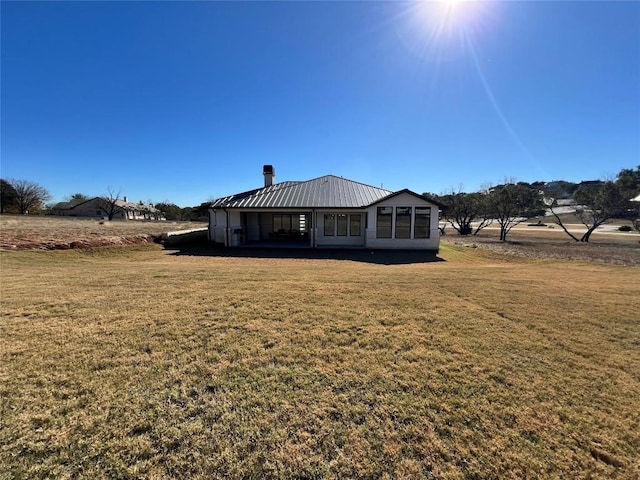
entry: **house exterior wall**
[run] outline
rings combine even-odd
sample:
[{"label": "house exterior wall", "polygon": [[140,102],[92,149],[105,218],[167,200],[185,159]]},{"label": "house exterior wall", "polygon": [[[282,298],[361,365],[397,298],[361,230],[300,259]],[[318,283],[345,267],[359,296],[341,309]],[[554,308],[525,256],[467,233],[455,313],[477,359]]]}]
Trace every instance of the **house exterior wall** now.
[{"label": "house exterior wall", "polygon": [[244,232],[241,223],[241,215],[239,211],[230,211],[226,212],[222,209],[210,210],[209,239],[214,242],[220,243],[226,246],[237,246],[244,242]]},{"label": "house exterior wall", "polygon": [[[273,215],[278,213],[307,214],[309,237],[309,246],[320,247],[356,247],[380,249],[412,249],[439,250],[438,206],[409,193],[402,193],[364,209],[315,209],[311,211],[280,209],[266,211],[210,209],[209,240],[228,246],[238,246],[248,241],[263,241],[274,239],[273,224]],[[377,238],[377,217],[378,207],[392,207],[391,238]],[[411,225],[409,238],[397,238],[396,225],[397,207],[411,207]],[[428,238],[415,238],[415,216],[417,207],[430,209]],[[351,216],[360,216],[360,235],[351,235]],[[329,235],[325,230],[325,215],[334,215],[334,235]],[[346,234],[338,234],[337,216],[346,216],[347,226]]]},{"label": "house exterior wall", "polygon": [[130,220],[165,220],[159,212],[154,212],[142,209],[138,210],[137,208],[125,208],[124,213],[124,218]]},{"label": "house exterior wall", "polygon": [[229,211],[228,218],[229,218],[228,231],[228,240],[231,246],[237,246],[244,243],[244,235],[243,226],[241,222],[241,212],[237,211]]},{"label": "house exterior wall", "polygon": [[[107,214],[99,208],[98,199],[92,199],[88,201],[78,205],[69,211],[68,215],[71,216],[85,217],[106,218]],[[128,218],[123,210],[119,210],[114,214],[113,219],[126,219]]]},{"label": "house exterior wall", "polygon": [[[314,222],[315,227],[315,245],[320,247],[325,246],[333,246],[337,247],[344,246],[355,247],[359,246],[364,247],[365,243],[366,210],[338,210],[334,209],[316,210],[316,218]],[[358,235],[353,235],[351,219],[359,216],[360,224]],[[331,232],[325,231],[325,223],[334,224]],[[343,231],[338,225],[338,221],[346,221],[346,227]],[[325,215],[330,215],[333,221],[325,222]],[[338,220],[339,215],[343,220]]]},{"label": "house exterior wall", "polygon": [[[367,209],[368,217],[368,226],[366,230],[366,246],[369,248],[392,249],[415,249],[438,250],[439,246],[439,239],[438,218],[439,210],[437,206],[414,196],[409,194],[402,194],[381,202],[377,203]],[[411,238],[396,238],[396,207],[412,207],[411,228]],[[430,208],[430,219],[429,238],[414,238],[415,207],[426,207]],[[391,238],[377,238],[377,217],[378,207],[392,207],[392,224]]]},{"label": "house exterior wall", "polygon": [[[165,220],[160,211],[148,208],[141,204],[139,209],[136,204],[128,204],[124,205],[119,205],[113,216],[112,220]],[[60,216],[105,218],[109,216],[100,207],[99,198],[93,198],[70,208],[54,209],[54,214]]]},{"label": "house exterior wall", "polygon": [[224,211],[220,209],[215,210],[211,209],[209,211],[209,240],[215,243],[226,245],[226,216]]}]

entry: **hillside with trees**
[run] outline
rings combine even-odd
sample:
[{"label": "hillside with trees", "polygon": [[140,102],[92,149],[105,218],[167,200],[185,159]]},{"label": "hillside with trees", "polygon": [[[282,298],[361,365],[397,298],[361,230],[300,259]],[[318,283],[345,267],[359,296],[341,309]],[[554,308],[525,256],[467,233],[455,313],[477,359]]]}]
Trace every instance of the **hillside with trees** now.
[{"label": "hillside with trees", "polygon": [[[640,203],[632,200],[640,194],[640,165],[633,169],[622,169],[614,180],[600,180],[575,183],[565,181],[537,182],[530,183],[507,180],[496,186],[488,186],[477,192],[450,191],[440,195],[425,193],[424,195],[440,202],[445,206],[442,213],[444,221],[460,235],[476,235],[484,228],[496,222],[500,228],[500,240],[505,241],[509,233],[514,226],[530,218],[543,215],[548,211],[555,222],[576,242],[588,242],[593,232],[602,225],[615,218],[628,220],[633,228],[640,229]],[[577,236],[570,232],[558,210],[561,205],[571,205],[570,209],[587,230],[584,234]]]}]

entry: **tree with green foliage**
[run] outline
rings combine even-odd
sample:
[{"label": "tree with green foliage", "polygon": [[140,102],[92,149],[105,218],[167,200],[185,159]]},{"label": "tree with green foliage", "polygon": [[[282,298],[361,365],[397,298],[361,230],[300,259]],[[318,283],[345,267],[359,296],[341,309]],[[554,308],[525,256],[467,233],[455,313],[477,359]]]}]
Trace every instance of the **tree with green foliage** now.
[{"label": "tree with green foliage", "polygon": [[51,199],[50,193],[42,186],[34,182],[27,180],[12,180],[11,184],[15,190],[16,194],[16,198],[19,214],[25,214],[42,209],[47,201]]},{"label": "tree with green foliage", "polygon": [[579,186],[578,183],[569,182],[561,180],[555,180],[557,181],[545,182],[534,182],[531,186],[543,191],[545,197],[557,199],[567,199],[572,198],[572,196]]},{"label": "tree with green foliage", "polygon": [[163,213],[166,220],[172,221],[183,220],[183,209],[176,205],[167,201],[163,202],[157,203],[154,206]]},{"label": "tree with green foliage", "polygon": [[16,190],[13,186],[9,181],[4,179],[0,179],[0,213],[5,213],[9,212],[13,208],[17,209],[18,205],[18,198]]},{"label": "tree with green foliage", "polygon": [[72,202],[78,204],[85,201],[89,200],[89,198],[87,195],[80,193],[75,193],[69,196],[69,202]]},{"label": "tree with green foliage", "polygon": [[631,200],[639,196],[640,194],[640,165],[633,169],[624,169],[620,171],[616,178],[615,184],[620,188],[622,196],[629,200],[629,206],[621,217],[629,220],[633,228],[640,232],[640,202]]},{"label": "tree with green foliage", "polygon": [[489,189],[486,194],[487,210],[488,214],[494,217],[500,228],[500,241],[506,241],[508,233],[518,224],[533,216],[540,214],[544,209],[541,193],[526,183],[514,183],[509,181],[502,185]]},{"label": "tree with green foliage", "polygon": [[613,218],[627,218],[633,221],[637,214],[631,199],[640,193],[640,165],[635,169],[624,169],[619,172],[615,181],[595,182],[584,182],[576,189],[572,197],[579,206],[576,212],[576,216],[587,229],[585,233],[579,237],[570,232],[563,221],[554,209],[557,205],[557,199],[549,198],[549,207],[557,223],[567,235],[577,242],[589,242],[591,236],[595,230]]},{"label": "tree with green foliage", "polygon": [[635,197],[640,194],[640,165],[633,169],[624,169],[619,172],[614,183],[619,187],[622,194],[630,199]]},{"label": "tree with green foliage", "polygon": [[628,210],[630,203],[618,185],[610,180],[601,184],[583,184],[576,191],[573,196],[579,207],[576,211],[576,216],[588,230],[579,238],[570,232],[562,220],[552,208],[558,204],[554,199],[551,199],[549,207],[556,220],[556,222],[571,238],[577,242],[588,242],[593,232],[599,227],[611,219],[617,216],[624,215]]},{"label": "tree with green foliage", "polygon": [[[480,193],[465,193],[460,191],[456,192],[452,191],[444,195],[440,196],[436,199],[446,206],[443,213],[448,223],[461,235],[476,235],[479,231],[492,223],[492,219],[482,215],[487,211],[485,203],[486,196]],[[472,223],[478,220],[481,220],[474,230]]]},{"label": "tree with green foliage", "polygon": [[207,221],[209,217],[209,207],[212,202],[210,201],[205,201],[199,205],[192,208],[192,212],[190,220],[197,221]]}]

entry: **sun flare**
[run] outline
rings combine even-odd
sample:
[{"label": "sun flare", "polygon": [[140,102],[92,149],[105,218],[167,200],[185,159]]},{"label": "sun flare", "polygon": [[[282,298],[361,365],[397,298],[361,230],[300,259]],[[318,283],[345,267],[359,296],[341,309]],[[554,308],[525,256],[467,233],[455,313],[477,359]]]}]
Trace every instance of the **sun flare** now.
[{"label": "sun flare", "polygon": [[436,28],[441,32],[451,32],[463,30],[474,27],[481,19],[482,15],[482,2],[471,0],[440,0],[438,1],[422,1],[418,3],[419,16],[427,27],[431,26]]},{"label": "sun flare", "polygon": [[439,2],[441,5],[441,7],[446,9],[447,10],[453,10],[457,7],[464,3],[467,3],[463,0],[440,0]]}]

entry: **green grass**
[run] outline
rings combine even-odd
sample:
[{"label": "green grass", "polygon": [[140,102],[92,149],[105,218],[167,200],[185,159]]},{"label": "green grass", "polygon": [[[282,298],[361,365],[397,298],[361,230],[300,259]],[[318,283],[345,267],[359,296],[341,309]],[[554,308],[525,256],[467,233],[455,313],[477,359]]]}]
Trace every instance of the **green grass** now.
[{"label": "green grass", "polygon": [[509,257],[477,249],[443,245],[440,255],[446,262],[388,265],[332,260],[176,256],[155,246],[87,251],[0,252],[1,283],[0,356],[0,473],[0,478],[431,478],[442,479],[507,478],[637,478],[640,471],[640,327],[636,298],[640,298],[640,270],[636,268]]}]

